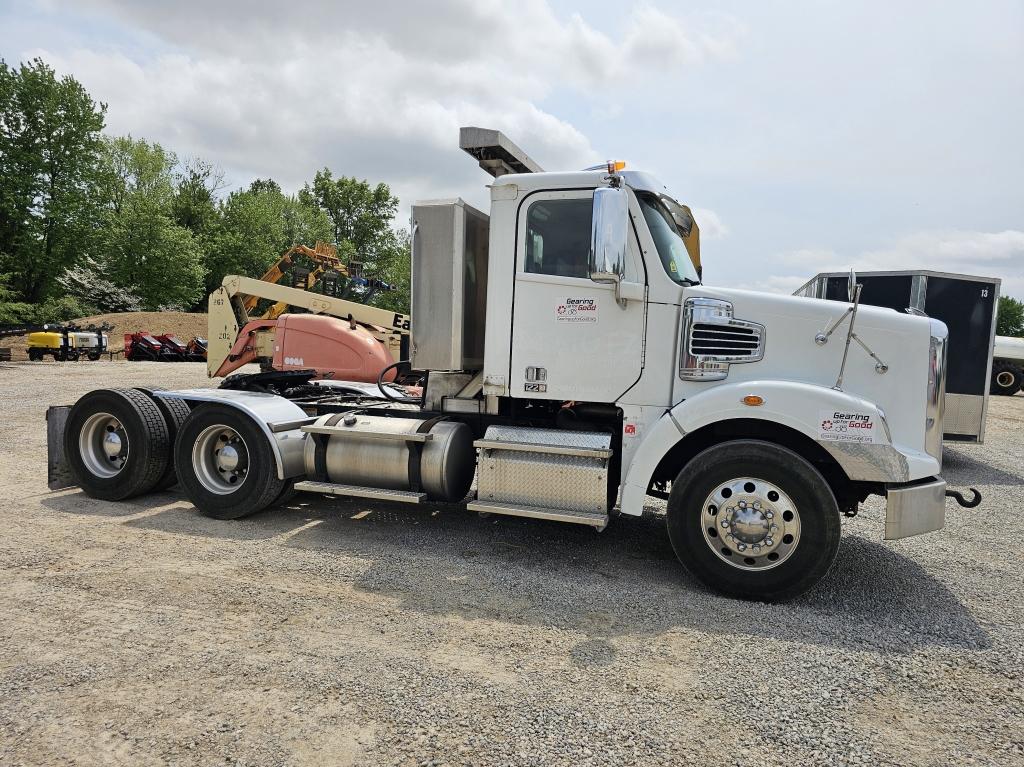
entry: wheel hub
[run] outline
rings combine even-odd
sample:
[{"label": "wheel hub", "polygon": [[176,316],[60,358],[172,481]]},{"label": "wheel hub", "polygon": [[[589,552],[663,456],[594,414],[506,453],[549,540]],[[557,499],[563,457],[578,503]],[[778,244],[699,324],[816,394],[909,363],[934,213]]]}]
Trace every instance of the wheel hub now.
[{"label": "wheel hub", "polygon": [[228,472],[238,470],[241,460],[241,455],[238,449],[232,444],[228,444],[216,450],[216,455],[215,462],[218,470],[222,472]]},{"label": "wheel hub", "polygon": [[996,375],[996,380],[999,386],[1006,388],[1010,387],[1014,383],[1014,378],[1013,374],[1007,371],[1002,371]]},{"label": "wheel hub", "polygon": [[763,511],[742,501],[739,506],[733,509],[731,519],[731,532],[736,540],[749,544],[761,543],[769,534],[770,523]]},{"label": "wheel hub", "polygon": [[98,412],[88,417],[83,424],[79,436],[79,454],[86,469],[95,476],[108,479],[117,475],[127,463],[130,447],[128,436],[122,423],[113,414]]},{"label": "wheel hub", "polygon": [[224,495],[235,491],[244,483],[248,469],[248,449],[240,434],[226,425],[214,425],[201,432],[193,448],[193,469],[196,477],[207,491],[217,494]]},{"label": "wheel hub", "polygon": [[733,566],[745,570],[757,570],[775,567],[787,559],[797,547],[800,537],[800,518],[794,503],[779,486],[758,478],[743,477],[730,480],[719,485],[705,500],[701,519],[705,541],[718,557]]},{"label": "wheel hub", "polygon": [[122,452],[123,446],[122,440],[119,434],[115,431],[108,431],[102,441],[102,448],[105,454],[110,458],[116,458]]}]

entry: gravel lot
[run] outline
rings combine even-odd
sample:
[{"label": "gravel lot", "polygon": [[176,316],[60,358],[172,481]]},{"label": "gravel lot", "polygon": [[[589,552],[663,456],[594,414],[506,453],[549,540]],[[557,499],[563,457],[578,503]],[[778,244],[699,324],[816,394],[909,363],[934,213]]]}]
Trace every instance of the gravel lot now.
[{"label": "gravel lot", "polygon": [[0,509],[0,765],[97,764],[587,765],[1024,764],[1024,567],[1018,538],[1024,506],[1024,396],[992,399],[985,446],[948,446],[945,473],[952,485],[975,484],[986,497],[979,510],[949,509],[946,531],[899,542],[882,542],[883,505],[872,501],[846,527],[836,567],[819,589],[791,604],[770,607],[727,600],[704,591],[675,562],[656,506],[640,520],[615,520],[605,532],[515,518],[486,518],[442,508],[408,509],[362,501],[312,499],[235,523],[203,519],[174,491],[118,504],[90,500],[78,491],[45,492],[45,405],[70,403],[90,389],[112,385],[205,386],[202,365],[86,362],[0,365],[0,384],[11,436],[0,452],[6,500]]}]

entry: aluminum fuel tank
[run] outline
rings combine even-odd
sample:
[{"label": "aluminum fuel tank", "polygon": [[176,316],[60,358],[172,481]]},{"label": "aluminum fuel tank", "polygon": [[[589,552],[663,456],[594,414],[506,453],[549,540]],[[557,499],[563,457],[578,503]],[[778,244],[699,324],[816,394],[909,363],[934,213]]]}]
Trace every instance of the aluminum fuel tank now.
[{"label": "aluminum fuel tank", "polygon": [[[309,435],[304,448],[304,463],[307,476],[339,484],[407,491],[411,490],[426,492],[430,500],[454,502],[463,499],[469,491],[475,471],[476,456],[471,430],[465,424],[443,420],[412,419],[354,414],[330,414],[318,419],[314,425],[330,427],[338,431],[329,435]],[[403,439],[401,435],[425,435],[429,436],[426,441],[414,442]],[[417,463],[419,479],[416,483]]]}]

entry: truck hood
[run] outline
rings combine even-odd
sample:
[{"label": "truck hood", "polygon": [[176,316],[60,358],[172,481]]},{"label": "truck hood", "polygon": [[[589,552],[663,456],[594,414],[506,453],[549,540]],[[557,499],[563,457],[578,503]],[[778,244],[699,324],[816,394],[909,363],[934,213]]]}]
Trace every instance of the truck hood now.
[{"label": "truck hood", "polygon": [[[921,451],[924,445],[931,328],[932,319],[901,313],[890,309],[861,305],[858,309],[854,330],[857,336],[884,364],[885,370],[855,340],[851,340],[841,388],[846,392],[873,402],[884,410],[895,442]],[[820,299],[700,286],[686,290],[686,297],[705,296],[729,301],[733,305],[735,318],[765,325],[765,350],[763,359],[757,362],[730,365],[728,380],[735,381],[771,378],[833,387],[837,383],[849,326],[848,318],[834,331],[826,343],[817,344],[814,337],[824,332],[848,311],[850,303]]]}]

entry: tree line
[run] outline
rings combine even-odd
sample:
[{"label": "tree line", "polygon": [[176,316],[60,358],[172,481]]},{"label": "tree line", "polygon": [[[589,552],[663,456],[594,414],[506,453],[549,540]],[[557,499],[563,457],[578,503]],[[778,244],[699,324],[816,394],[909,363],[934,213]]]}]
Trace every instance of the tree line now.
[{"label": "tree line", "polygon": [[205,310],[205,297],[230,273],[259,277],[293,244],[313,245],[318,240],[334,244],[343,263],[358,261],[371,284],[392,286],[382,291],[351,280],[345,286],[346,297],[407,313],[409,298],[409,245],[407,232],[392,228],[398,202],[386,184],[337,176],[325,167],[296,194],[286,194],[273,179],[262,179],[225,194],[224,174],[216,165],[198,157],[182,158],[154,141],[104,133],[107,105],[96,102],[73,76],[59,76],[39,58],[12,68],[0,58],[0,323],[61,321],[103,312],[147,310]]}]

